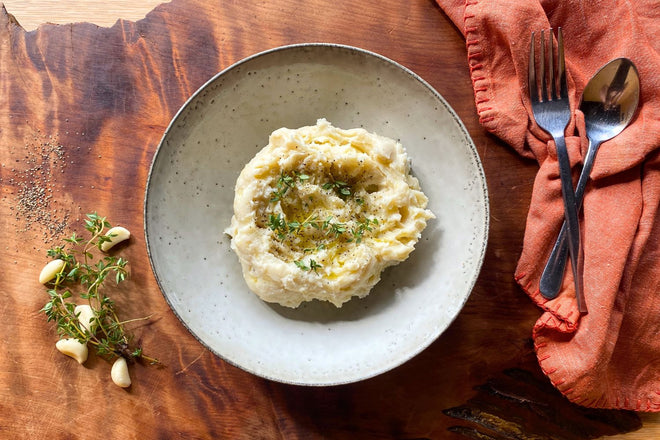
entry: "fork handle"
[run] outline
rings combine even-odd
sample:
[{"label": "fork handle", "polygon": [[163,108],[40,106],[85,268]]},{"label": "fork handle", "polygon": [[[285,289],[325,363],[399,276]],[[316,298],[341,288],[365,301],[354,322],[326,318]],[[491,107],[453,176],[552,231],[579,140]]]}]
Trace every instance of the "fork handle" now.
[{"label": "fork handle", "polygon": [[576,298],[579,312],[583,313],[587,312],[583,296],[582,283],[580,233],[579,224],[571,171],[570,162],[563,134],[555,137],[556,148],[564,207],[565,219],[567,226],[568,246],[572,269],[574,277]]},{"label": "fork handle", "polygon": [[[564,221],[558,236],[540,279],[540,293],[547,299],[553,299],[557,297],[561,288],[564,273],[569,251],[567,239],[567,223]],[[589,144],[581,173],[577,185],[575,193],[575,200],[578,213],[582,206],[586,185],[589,179],[590,174],[596,154],[601,142],[593,142],[589,139]]]}]

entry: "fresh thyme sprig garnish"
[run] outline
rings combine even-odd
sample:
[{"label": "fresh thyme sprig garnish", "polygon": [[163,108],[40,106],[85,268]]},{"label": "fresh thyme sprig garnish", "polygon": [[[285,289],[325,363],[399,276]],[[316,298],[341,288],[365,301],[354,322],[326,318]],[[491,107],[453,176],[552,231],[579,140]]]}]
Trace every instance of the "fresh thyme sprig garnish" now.
[{"label": "fresh thyme sprig garnish", "polygon": [[282,173],[276,184],[276,188],[273,192],[270,201],[275,202],[280,201],[285,195],[289,189],[294,188],[297,182],[304,182],[308,180],[309,176],[305,174],[295,171],[291,174],[286,174]]},{"label": "fresh thyme sprig garnish", "polygon": [[352,195],[352,190],[349,184],[342,181],[334,180],[331,182],[323,183],[322,188],[325,190],[334,190],[335,192],[340,198],[345,199]]},{"label": "fresh thyme sprig garnish", "polygon": [[347,183],[342,181],[334,180],[331,182],[327,182],[322,185],[323,190],[333,190],[341,199],[345,201],[351,196],[359,206],[364,204],[364,199],[359,197],[355,194],[353,188]]},{"label": "fresh thyme sprig garnish", "polygon": [[293,221],[289,222],[279,213],[277,214],[270,214],[268,224],[269,228],[275,232],[280,240],[284,240],[289,236],[299,234],[304,228],[313,228],[325,232],[325,236],[332,234],[337,237],[346,232],[347,228],[345,223],[333,221],[333,217],[328,217],[324,222],[319,222],[316,216],[311,216],[301,222]]},{"label": "fresh thyme sprig garnish", "polygon": [[379,224],[378,220],[375,218],[370,219],[366,218],[358,222],[358,226],[351,230],[352,237],[348,241],[350,242],[354,241],[358,244],[361,243],[364,233],[367,231],[371,232],[373,230],[372,226],[375,226]]},{"label": "fresh thyme sprig garnish", "polygon": [[294,261],[295,265],[302,270],[307,271],[314,271],[315,273],[319,273],[316,271],[324,266],[321,265],[313,259],[309,259],[309,265],[304,262],[304,260],[300,260]]},{"label": "fresh thyme sprig garnish", "polygon": [[338,222],[333,222],[331,217],[324,222],[321,229],[325,231],[327,236],[329,232],[330,233],[334,234],[335,238],[346,232],[346,224]]},{"label": "fresh thyme sprig garnish", "polygon": [[[85,228],[92,236],[87,240],[74,234],[64,240],[65,244],[51,248],[47,252],[49,257],[63,262],[60,270],[46,283],[49,300],[42,309],[48,321],[56,323],[58,335],[62,338],[74,338],[82,344],[89,344],[95,347],[98,354],[107,358],[123,357],[130,362],[139,359],[157,365],[158,360],[143,353],[142,348],[131,345],[131,336],[123,327],[131,322],[149,319],[149,317],[121,321],[118,317],[115,304],[102,290],[108,278],[112,277],[117,285],[126,279],[128,261],[120,256],[99,254],[105,243],[111,242],[114,236],[109,221],[95,213],[86,215]],[[79,304],[85,303],[90,306],[93,314],[88,323],[80,322],[80,313],[76,312],[77,303],[71,302],[75,294],[80,298]]]},{"label": "fresh thyme sprig garnish", "polygon": [[298,234],[302,230],[308,227],[312,227],[319,230],[321,227],[317,221],[316,217],[309,217],[302,222],[293,221],[289,222],[280,214],[270,214],[268,224],[269,228],[275,232],[280,240],[284,240],[289,234]]},{"label": "fresh thyme sprig garnish", "polygon": [[282,215],[278,213],[277,215],[273,214],[269,214],[269,220],[268,224],[269,228],[275,232],[280,240],[284,240],[290,232],[289,225],[286,220]]},{"label": "fresh thyme sprig garnish", "polygon": [[[304,183],[310,179],[309,175],[294,170],[292,173],[284,173],[282,172],[276,184],[276,189],[273,190],[270,202],[276,202],[282,200],[289,190],[295,187],[297,183]],[[320,186],[325,190],[332,190],[341,198],[345,200],[353,195],[352,187],[347,183],[343,181],[333,179],[331,182],[326,182]],[[363,203],[363,199],[357,199],[359,204]]]}]

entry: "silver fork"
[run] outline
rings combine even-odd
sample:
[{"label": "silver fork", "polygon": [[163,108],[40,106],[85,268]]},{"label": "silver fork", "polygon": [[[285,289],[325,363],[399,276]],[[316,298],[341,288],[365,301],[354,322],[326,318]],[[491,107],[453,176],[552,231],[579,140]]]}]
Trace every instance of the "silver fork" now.
[{"label": "silver fork", "polygon": [[582,285],[580,249],[580,235],[577,205],[573,186],[571,168],[565,142],[564,133],[571,116],[565,70],[563,37],[561,27],[559,27],[557,37],[557,68],[555,73],[553,31],[549,28],[547,55],[546,55],[545,32],[541,29],[540,36],[539,69],[541,81],[537,81],[535,49],[535,33],[532,32],[529,55],[528,79],[529,93],[534,117],[539,127],[548,132],[554,139],[556,146],[569,245],[569,250],[575,283],[576,296],[579,312],[587,313],[586,305],[584,301]]}]

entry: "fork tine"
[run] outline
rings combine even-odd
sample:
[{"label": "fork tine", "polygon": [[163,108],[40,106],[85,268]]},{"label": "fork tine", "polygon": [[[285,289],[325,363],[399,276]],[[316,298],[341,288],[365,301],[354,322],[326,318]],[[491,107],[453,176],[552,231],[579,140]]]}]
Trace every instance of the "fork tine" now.
[{"label": "fork tine", "polygon": [[529,94],[531,102],[538,102],[539,100],[537,79],[536,78],[536,72],[535,49],[535,33],[536,32],[532,31],[530,45],[529,53],[528,74],[528,82]]},{"label": "fork tine", "polygon": [[552,28],[549,29],[548,44],[548,71],[549,75],[548,84],[548,91],[549,99],[554,100],[558,98],[556,84],[555,72],[554,67],[554,47],[553,30]]},{"label": "fork tine", "polygon": [[546,84],[545,54],[545,47],[544,30],[541,30],[540,39],[539,69],[541,77],[540,84],[540,103],[548,100]]},{"label": "fork tine", "polygon": [[568,95],[566,75],[565,69],[564,48],[562,28],[558,26],[558,72],[560,89],[559,91],[561,99],[567,99]]}]

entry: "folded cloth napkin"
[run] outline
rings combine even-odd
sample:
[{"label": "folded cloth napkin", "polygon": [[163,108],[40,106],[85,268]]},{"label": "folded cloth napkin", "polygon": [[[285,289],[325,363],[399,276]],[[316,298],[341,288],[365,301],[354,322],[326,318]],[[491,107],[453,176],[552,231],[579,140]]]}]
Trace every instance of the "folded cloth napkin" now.
[{"label": "folded cloth napkin", "polygon": [[[660,185],[660,21],[660,3],[656,0],[625,2],[614,0],[435,0],[464,35],[479,120],[484,127],[506,142],[522,156],[535,159],[540,167],[534,183],[522,253],[514,276],[522,288],[543,311],[533,330],[536,352],[541,367],[553,384],[571,401],[586,406],[604,408],[622,408],[639,411],[660,411]],[[528,53],[531,31],[559,27],[563,30],[570,101],[575,115],[567,130],[567,143],[576,178],[587,145],[583,116],[577,108],[585,83],[603,65],[615,57],[628,57],[637,65],[641,82],[640,108],[632,124],[617,137],[601,145],[586,191],[581,222],[584,253],[584,291],[589,313],[581,316],[577,309],[572,275],[569,264],[559,297],[549,301],[539,294],[539,279],[563,220],[563,205],[554,143],[534,122],[527,92]]]}]

